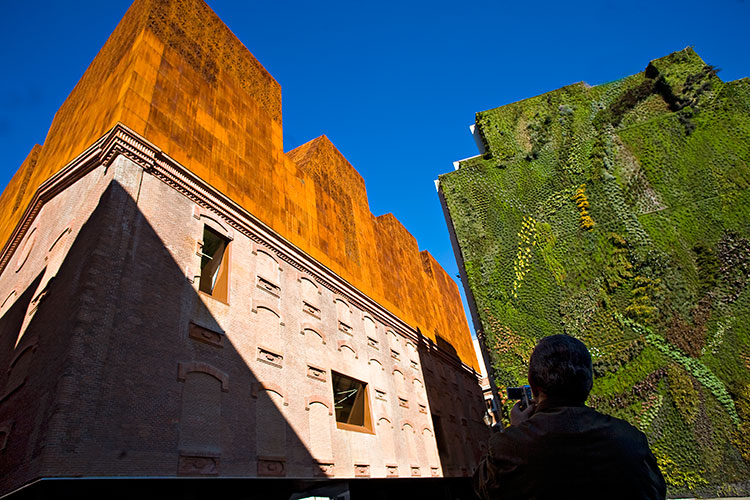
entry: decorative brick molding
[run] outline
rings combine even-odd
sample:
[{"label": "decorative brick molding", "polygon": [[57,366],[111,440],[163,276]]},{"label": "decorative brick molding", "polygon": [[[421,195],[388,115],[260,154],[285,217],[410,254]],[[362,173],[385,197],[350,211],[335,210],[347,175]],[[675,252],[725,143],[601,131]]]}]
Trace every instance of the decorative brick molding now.
[{"label": "decorative brick molding", "polygon": [[337,301],[342,301],[349,309],[351,312],[351,306],[349,300],[343,296],[336,293],[334,293],[332,300],[333,304],[336,304]]},{"label": "decorative brick molding", "polygon": [[394,464],[386,464],[386,477],[399,477],[398,468],[398,466]]},{"label": "decorative brick molding", "polygon": [[313,305],[308,302],[303,300],[303,303],[302,310],[308,314],[318,319],[322,318],[321,317],[321,310],[317,307]]},{"label": "decorative brick molding", "polygon": [[301,280],[306,280],[310,282],[317,290],[317,295],[322,295],[320,288],[316,282],[314,281],[316,281],[314,277],[305,273],[297,271],[296,276],[296,281],[300,283],[303,281]]},{"label": "decorative brick molding", "polygon": [[431,467],[431,477],[440,477],[440,471],[439,467]]},{"label": "decorative brick molding", "polygon": [[327,408],[329,412],[329,416],[333,416],[333,405],[329,399],[324,396],[320,395],[310,395],[305,398],[305,410],[308,411],[310,410],[310,404],[317,403],[321,404]]},{"label": "decorative brick molding", "polygon": [[301,326],[300,333],[305,336],[305,330],[309,330],[321,338],[323,344],[326,344],[326,336],[322,333],[318,331],[318,328],[308,323],[303,323]]},{"label": "decorative brick molding", "polygon": [[191,322],[189,325],[189,337],[194,340],[208,344],[217,347],[222,348],[224,335],[223,332],[219,332]]},{"label": "decorative brick molding", "polygon": [[11,298],[14,298],[17,294],[16,290],[12,290],[9,294],[0,305],[0,310],[2,310]]},{"label": "decorative brick molding", "polygon": [[313,476],[318,477],[333,477],[335,474],[335,465],[333,460],[321,460],[313,459]]},{"label": "decorative brick molding", "polygon": [[197,205],[193,205],[193,217],[198,220],[207,225],[230,241],[234,240],[234,231],[227,221],[223,219],[220,215],[207,209]]},{"label": "decorative brick molding", "polygon": [[411,477],[421,477],[421,468],[418,466],[411,466]]},{"label": "decorative brick molding", "polygon": [[257,280],[256,287],[264,291],[277,298],[280,298],[281,290],[280,286],[270,280],[258,275]]},{"label": "decorative brick molding", "polygon": [[410,426],[413,433],[416,433],[416,428],[414,425],[410,420],[406,419],[402,419],[399,424],[399,428],[403,431],[405,430],[405,426]]},{"label": "decorative brick molding", "polygon": [[346,334],[351,335],[353,334],[353,330],[351,326],[341,321],[338,321],[338,327],[339,331],[341,331]]},{"label": "decorative brick molding", "polygon": [[327,370],[311,365],[307,365],[307,377],[317,381],[324,382],[327,380],[326,376]]},{"label": "decorative brick molding", "polygon": [[255,245],[252,252],[256,255],[259,253],[264,253],[275,262],[278,268],[279,272],[283,272],[283,268],[279,264],[279,259],[278,253],[271,248],[259,245]]},{"label": "decorative brick molding", "polygon": [[354,473],[355,477],[370,477],[370,465],[363,463],[354,463]]},{"label": "decorative brick molding", "polygon": [[[65,228],[53,242],[49,248],[48,253],[52,252],[55,247],[57,243],[64,239],[64,237],[71,233],[72,231],[71,227],[69,226]],[[46,261],[47,257],[45,257]]]},{"label": "decorative brick molding", "polygon": [[380,426],[382,421],[387,422],[387,423],[392,429],[393,427],[392,422],[386,417],[380,417],[377,421],[377,426]]},{"label": "decorative brick molding", "polygon": [[25,264],[27,260],[35,246],[37,235],[37,228],[33,227],[28,233],[22,247],[19,250],[20,257],[18,262],[16,266],[15,272],[18,273]]},{"label": "decorative brick molding", "polygon": [[368,364],[372,364],[374,363],[380,366],[382,371],[386,370],[385,369],[382,364],[378,359],[374,358],[370,358],[368,361]]},{"label": "decorative brick molding", "polygon": [[223,392],[228,392],[229,388],[228,383],[228,375],[211,365],[203,362],[180,362],[178,365],[178,380],[185,382],[188,373],[195,372],[201,372],[212,376],[221,382],[221,387]]},{"label": "decorative brick molding", "polygon": [[198,454],[180,452],[178,463],[178,475],[219,475],[219,455],[206,454],[202,453]]},{"label": "decorative brick molding", "polygon": [[409,408],[409,404],[407,399],[399,397],[398,399],[398,403],[399,407],[404,408]]},{"label": "decorative brick molding", "polygon": [[394,342],[398,344],[400,344],[398,335],[395,333],[394,329],[390,328],[386,329],[386,335],[390,340],[388,341]]},{"label": "decorative brick molding", "polygon": [[252,384],[251,393],[252,398],[258,398],[260,392],[264,391],[268,391],[276,393],[284,399],[283,406],[288,406],[288,402],[287,402],[282,389],[281,386],[272,382],[256,382]]},{"label": "decorative brick molding", "polygon": [[382,401],[386,401],[386,391],[379,389],[375,388],[377,389],[374,389],[375,395],[375,399],[378,400]]},{"label": "decorative brick molding", "polygon": [[257,361],[282,369],[283,355],[272,351],[269,349],[259,346],[258,347],[258,354]]},{"label": "decorative brick molding", "polygon": [[286,461],[285,457],[265,457],[259,456],[258,459],[257,472],[258,476],[267,477],[282,477],[286,475]]},{"label": "decorative brick molding", "polygon": [[346,340],[342,340],[337,342],[337,349],[340,353],[341,352],[343,348],[349,349],[355,356],[355,359],[359,359],[355,349],[349,345],[348,344]]},{"label": "decorative brick molding", "polygon": [[412,377],[412,385],[417,385],[420,389],[424,389],[424,384],[420,379],[416,377]]},{"label": "decorative brick molding", "polygon": [[257,315],[258,309],[262,308],[267,309],[279,318],[279,322],[280,326],[284,326],[281,313],[279,312],[278,305],[266,299],[262,298],[253,298],[252,303],[251,312],[256,313]]}]

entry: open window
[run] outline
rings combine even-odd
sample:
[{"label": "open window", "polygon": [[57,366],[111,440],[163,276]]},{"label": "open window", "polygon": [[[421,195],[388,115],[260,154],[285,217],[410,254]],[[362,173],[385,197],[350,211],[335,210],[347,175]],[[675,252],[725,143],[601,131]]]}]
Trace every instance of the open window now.
[{"label": "open window", "polygon": [[372,422],[369,397],[366,383],[357,380],[332,371],[332,381],[334,396],[334,403],[337,428],[341,429],[372,433]]},{"label": "open window", "polygon": [[228,298],[228,262],[227,249],[229,240],[208,226],[204,226],[203,241],[201,252],[200,279],[199,290],[223,302],[227,302]]}]

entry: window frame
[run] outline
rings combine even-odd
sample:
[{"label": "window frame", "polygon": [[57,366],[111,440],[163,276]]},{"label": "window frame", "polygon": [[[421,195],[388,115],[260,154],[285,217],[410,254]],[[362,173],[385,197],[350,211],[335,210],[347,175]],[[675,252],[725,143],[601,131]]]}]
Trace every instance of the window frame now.
[{"label": "window frame", "polygon": [[[231,271],[230,258],[231,260],[231,245],[232,239],[221,231],[209,224],[204,224],[199,253],[201,260],[199,267],[200,273],[198,281],[198,292],[226,304],[229,304],[230,275]],[[220,264],[215,273],[216,277],[210,291],[206,291],[202,288],[204,276],[204,267],[202,263],[204,256],[211,257],[203,252],[206,244],[206,236],[207,232],[224,242],[224,247]]]},{"label": "window frame", "polygon": [[[333,395],[334,415],[336,422],[337,429],[364,433],[371,434],[375,434],[372,413],[372,400],[369,388],[370,384],[361,380],[333,370],[331,370],[331,387]],[[336,380],[341,377],[358,383],[362,385],[361,391],[357,398],[361,397],[364,405],[363,414],[363,424],[361,425],[339,421],[335,406],[336,404],[336,395],[335,388]]]}]

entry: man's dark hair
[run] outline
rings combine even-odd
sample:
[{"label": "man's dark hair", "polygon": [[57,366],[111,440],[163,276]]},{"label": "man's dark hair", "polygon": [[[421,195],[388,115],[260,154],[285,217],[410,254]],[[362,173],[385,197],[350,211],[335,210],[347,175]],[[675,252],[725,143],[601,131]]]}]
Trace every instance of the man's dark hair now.
[{"label": "man's dark hair", "polygon": [[547,397],[582,402],[586,400],[593,384],[592,360],[588,350],[584,344],[579,340],[567,335],[560,334],[546,337],[540,340],[533,352],[530,359],[528,377],[530,383],[535,389],[543,391]]}]

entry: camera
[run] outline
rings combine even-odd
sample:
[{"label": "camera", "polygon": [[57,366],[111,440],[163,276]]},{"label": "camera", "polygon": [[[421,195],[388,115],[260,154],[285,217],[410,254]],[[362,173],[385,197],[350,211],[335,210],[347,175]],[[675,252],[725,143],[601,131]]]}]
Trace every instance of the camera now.
[{"label": "camera", "polygon": [[519,406],[520,410],[525,410],[528,406],[533,397],[531,389],[529,385],[525,385],[520,387],[507,387],[507,396],[509,400],[520,400],[521,402]]}]

